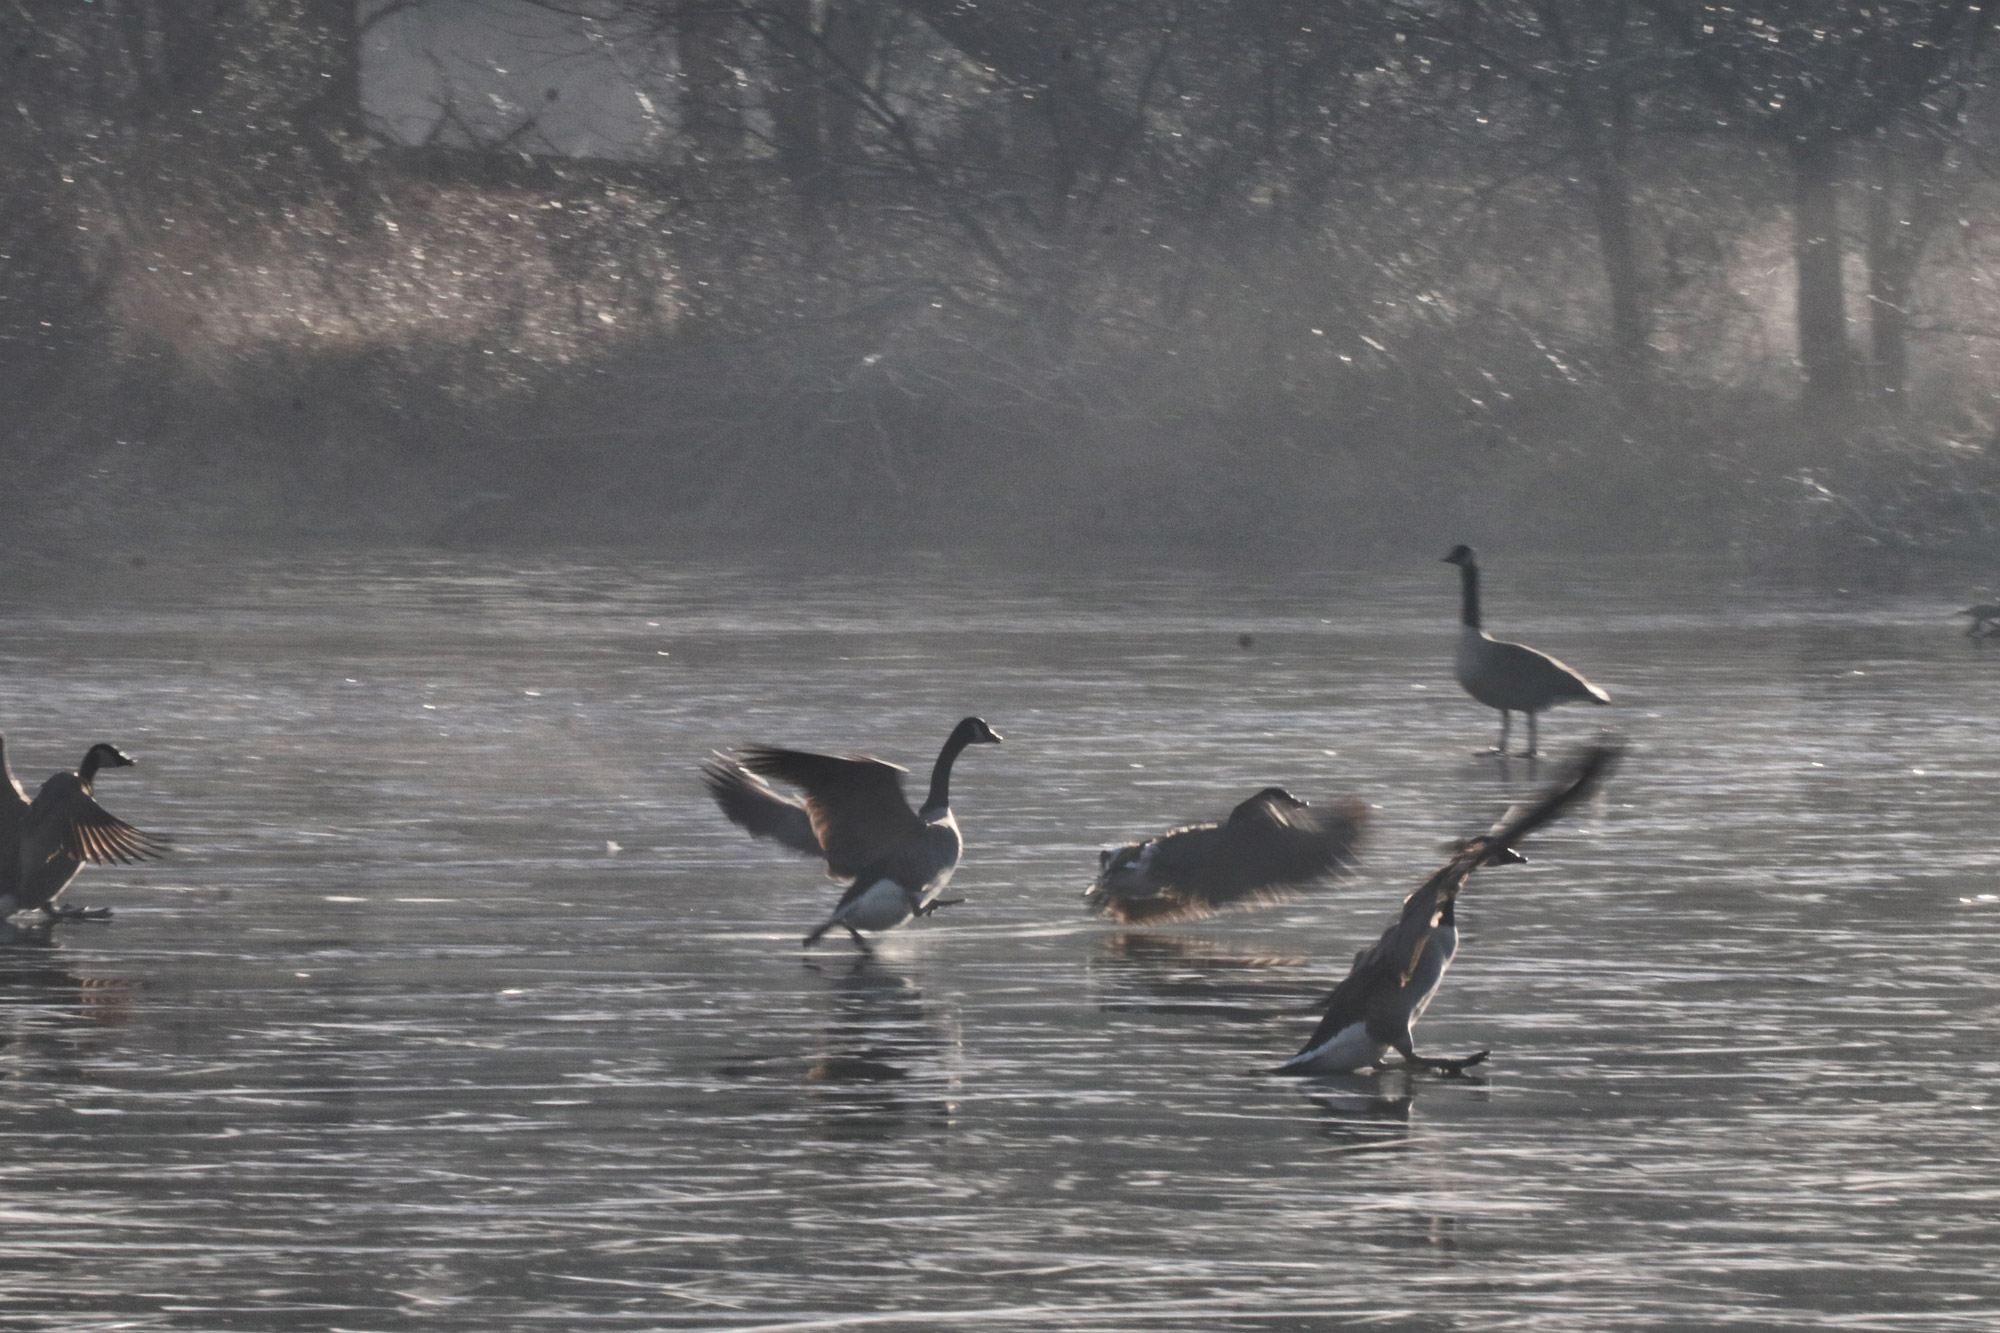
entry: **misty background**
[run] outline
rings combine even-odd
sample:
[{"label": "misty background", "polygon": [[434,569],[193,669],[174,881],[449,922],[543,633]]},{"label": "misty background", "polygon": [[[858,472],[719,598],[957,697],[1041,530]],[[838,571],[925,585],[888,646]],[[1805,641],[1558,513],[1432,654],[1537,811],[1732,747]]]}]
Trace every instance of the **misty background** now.
[{"label": "misty background", "polygon": [[1703,4],[1687,0],[758,0],[99,0],[17,0],[1,13],[0,418],[15,552],[54,556],[204,541],[656,546],[667,550],[956,548],[1022,558],[1133,551],[1361,558],[1468,541],[1531,549],[1734,552],[1749,561],[1981,557],[1997,523],[1995,337],[2000,336],[1996,0]]}]

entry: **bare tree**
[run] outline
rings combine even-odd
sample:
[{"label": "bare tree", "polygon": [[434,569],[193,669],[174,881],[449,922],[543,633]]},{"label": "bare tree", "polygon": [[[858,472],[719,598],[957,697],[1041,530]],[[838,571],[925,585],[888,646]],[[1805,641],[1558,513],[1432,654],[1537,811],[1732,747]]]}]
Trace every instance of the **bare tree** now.
[{"label": "bare tree", "polygon": [[1848,338],[1838,201],[1846,145],[1880,133],[1898,117],[1974,74],[2000,7],[1996,0],[1856,0],[1808,6],[1770,0],[1721,5],[1685,0],[1653,0],[1652,8],[1690,63],[1693,75],[1726,123],[1783,152],[1792,178],[1793,252],[1797,275],[1796,326],[1806,408],[1816,418],[1834,421],[1853,399],[1857,380],[1855,355]]}]

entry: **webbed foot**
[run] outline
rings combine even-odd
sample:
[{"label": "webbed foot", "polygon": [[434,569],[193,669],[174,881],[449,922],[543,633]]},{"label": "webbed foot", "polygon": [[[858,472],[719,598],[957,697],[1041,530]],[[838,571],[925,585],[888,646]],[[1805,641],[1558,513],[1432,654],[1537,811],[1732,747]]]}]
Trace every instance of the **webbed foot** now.
[{"label": "webbed foot", "polygon": [[1490,1050],[1483,1049],[1464,1057],[1455,1059],[1428,1057],[1418,1057],[1414,1063],[1419,1067],[1435,1073],[1449,1077],[1461,1075],[1466,1069],[1486,1062],[1490,1055]]},{"label": "webbed foot", "polygon": [[113,916],[113,909],[106,907],[87,907],[67,905],[46,905],[41,908],[48,922],[84,920],[110,920]]}]

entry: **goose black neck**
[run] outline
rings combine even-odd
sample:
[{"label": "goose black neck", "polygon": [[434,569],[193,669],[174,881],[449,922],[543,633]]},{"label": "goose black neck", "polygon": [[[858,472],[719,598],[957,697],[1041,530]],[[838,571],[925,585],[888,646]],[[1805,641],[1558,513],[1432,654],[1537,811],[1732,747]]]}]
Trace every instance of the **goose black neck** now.
[{"label": "goose black neck", "polygon": [[949,782],[953,765],[957,757],[971,742],[970,736],[960,731],[954,731],[942,747],[933,769],[928,793],[922,807],[923,812],[946,809],[949,805]]},{"label": "goose black neck", "polygon": [[1472,560],[1468,559],[1461,564],[1462,606],[1461,622],[1463,626],[1476,629],[1481,627],[1477,565]]},{"label": "goose black neck", "polygon": [[101,765],[101,757],[94,747],[84,758],[77,771],[77,776],[87,789]]}]

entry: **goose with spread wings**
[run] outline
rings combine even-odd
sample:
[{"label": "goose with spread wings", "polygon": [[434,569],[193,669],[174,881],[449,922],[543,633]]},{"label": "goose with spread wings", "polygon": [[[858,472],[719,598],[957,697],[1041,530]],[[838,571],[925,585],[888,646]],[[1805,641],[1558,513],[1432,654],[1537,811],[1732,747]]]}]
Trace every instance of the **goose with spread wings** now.
[{"label": "goose with spread wings", "polygon": [[29,801],[6,761],[4,736],[0,736],[0,918],[39,908],[49,920],[109,917],[110,910],[56,906],[54,901],[84,864],[128,864],[160,857],[168,847],[168,840],[142,831],[110,814],[93,799],[94,780],[100,769],[132,766],[136,762],[109,743],[96,743],[87,752],[77,770],[52,774]]},{"label": "goose with spread wings", "polygon": [[[725,815],[745,830],[826,862],[829,877],[850,882],[833,913],[804,938],[808,948],[834,926],[844,927],[860,947],[867,948],[860,931],[883,932],[947,904],[939,896],[956,869],[964,844],[949,802],[949,784],[954,761],[969,745],[1000,742],[1002,737],[978,716],[960,720],[938,754],[923,804],[913,811],[902,790],[903,767],[870,757],[825,755],[776,747],[750,746],[734,756],[717,753],[703,764],[704,785]],[[778,792],[764,779],[775,779],[800,789],[800,798]]]},{"label": "goose with spread wings", "polygon": [[1414,1050],[1413,1029],[1436,994],[1458,947],[1454,901],[1472,873],[1482,866],[1525,860],[1513,849],[1520,840],[1554,820],[1594,788],[1622,752],[1616,743],[1592,746],[1557,780],[1532,800],[1510,810],[1487,834],[1467,839],[1449,861],[1405,901],[1400,917],[1371,948],[1359,952],[1349,973],[1330,994],[1322,1021],[1302,1049],[1278,1071],[1299,1074],[1346,1073],[1377,1065],[1392,1048],[1401,1055],[1407,1067],[1454,1074],[1487,1058],[1486,1050],[1458,1059],[1419,1057]]},{"label": "goose with spread wings", "polygon": [[1127,925],[1154,925],[1196,919],[1234,908],[1247,908],[1293,900],[1298,888],[1351,867],[1366,821],[1366,804],[1351,795],[1325,807],[1315,807],[1280,787],[1267,787],[1237,805],[1224,822],[1180,827],[1157,837],[1100,852],[1100,874],[1084,894],[1090,911]]}]

